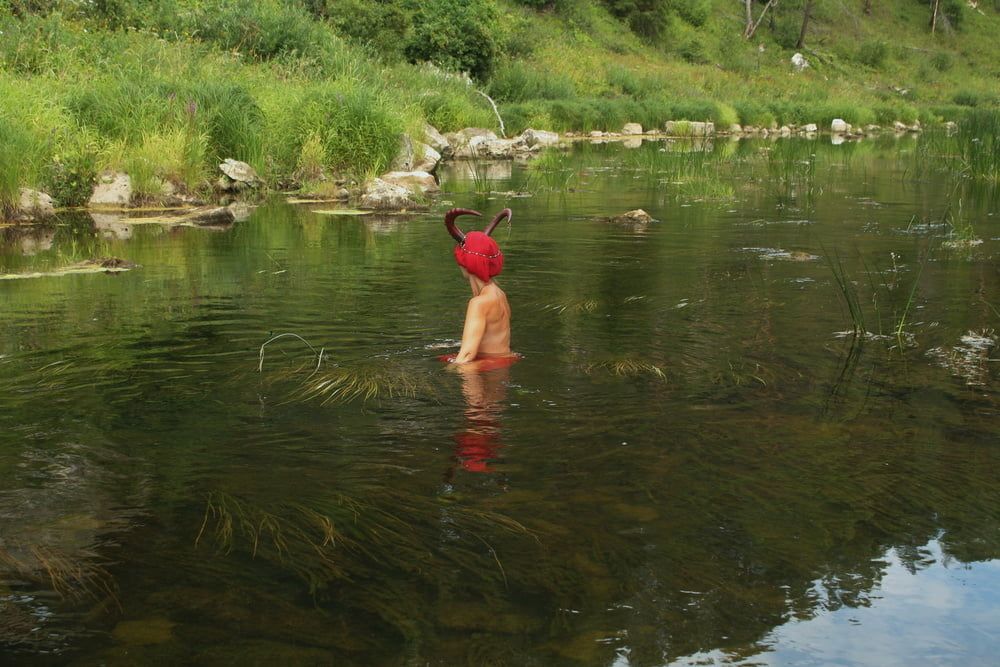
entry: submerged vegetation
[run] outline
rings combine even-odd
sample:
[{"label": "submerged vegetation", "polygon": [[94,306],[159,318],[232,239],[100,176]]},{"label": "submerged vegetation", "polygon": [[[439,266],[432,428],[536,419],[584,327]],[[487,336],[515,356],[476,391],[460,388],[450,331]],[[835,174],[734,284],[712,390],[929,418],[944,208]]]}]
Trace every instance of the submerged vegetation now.
[{"label": "submerged vegetation", "polygon": [[[994,7],[966,8],[951,2],[935,34],[928,33],[924,11],[901,0],[879,3],[869,14],[845,6],[813,8],[804,47],[789,36],[800,19],[801,3],[782,3],[748,40],[741,17],[722,1],[625,3],[612,0],[562,0],[552,3],[498,0],[417,2],[168,0],[83,3],[66,0],[1,0],[0,9],[0,189],[0,208],[11,210],[20,187],[44,188],[61,206],[84,203],[97,173],[108,168],[130,172],[140,196],[155,196],[166,183],[186,192],[206,189],[221,158],[247,160],[274,186],[294,185],[341,173],[363,178],[387,169],[405,132],[419,133],[425,120],[444,132],[468,126],[494,127],[498,120],[480,90],[493,95],[511,134],[530,126],[556,130],[619,130],[626,121],[659,128],[666,119],[711,120],[723,128],[735,123],[763,127],[812,122],[824,127],[837,117],[856,125],[927,122],[969,114],[959,133],[961,166],[975,178],[997,178],[996,97],[990,85],[997,75],[990,36],[1000,24]],[[788,60],[795,47],[807,54],[811,68],[792,74]],[[895,39],[892,45],[879,40],[890,25]]]}]

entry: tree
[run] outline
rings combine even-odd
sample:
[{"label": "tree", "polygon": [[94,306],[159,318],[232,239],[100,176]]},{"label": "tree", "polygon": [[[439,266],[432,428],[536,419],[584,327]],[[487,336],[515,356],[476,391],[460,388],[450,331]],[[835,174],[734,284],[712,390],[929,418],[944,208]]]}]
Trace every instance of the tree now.
[{"label": "tree", "polygon": [[796,48],[799,49],[803,48],[804,42],[806,36],[811,15],[811,11],[813,3],[813,0],[806,0],[803,11],[803,18],[798,39],[796,43]]}]

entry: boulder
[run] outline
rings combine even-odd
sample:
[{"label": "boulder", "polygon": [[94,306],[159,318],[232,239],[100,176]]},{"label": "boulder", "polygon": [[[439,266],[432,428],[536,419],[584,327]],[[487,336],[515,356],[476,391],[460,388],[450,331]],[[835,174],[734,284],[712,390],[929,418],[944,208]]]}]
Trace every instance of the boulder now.
[{"label": "boulder", "polygon": [[412,140],[408,135],[404,134],[401,139],[399,152],[391,165],[391,171],[422,171],[431,172],[435,170],[441,158],[440,153],[428,144]]},{"label": "boulder", "polygon": [[107,172],[98,177],[98,181],[94,188],[88,205],[92,207],[107,207],[118,208],[130,206],[133,193],[130,176],[120,172],[115,173]]},{"label": "boulder", "polygon": [[89,214],[93,221],[95,230],[99,232],[102,237],[106,239],[110,239],[127,240],[132,238],[133,231],[132,226],[122,214],[116,213],[99,213],[93,212]]},{"label": "boulder", "polygon": [[594,138],[601,138],[605,136],[605,132],[594,130],[596,131],[593,131],[589,132],[589,137]]},{"label": "boulder", "polygon": [[645,225],[653,222],[654,220],[648,213],[641,209],[636,209],[611,218],[610,222],[618,224],[622,224]]},{"label": "boulder", "polygon": [[209,207],[192,211],[178,219],[200,226],[227,226],[236,222],[235,210],[227,206],[222,207]]},{"label": "boulder", "polygon": [[802,131],[806,133],[815,133],[818,131],[818,127],[815,123],[810,123],[803,126]]},{"label": "boulder", "polygon": [[394,171],[381,175],[381,180],[389,184],[406,188],[409,192],[416,193],[437,192],[439,187],[433,175],[425,171],[413,170],[415,171]]},{"label": "boulder", "polygon": [[447,138],[453,150],[453,156],[457,158],[474,158],[479,156],[481,152],[481,146],[487,142],[494,141],[498,139],[497,135],[491,131],[480,128],[467,128],[457,132],[448,134]]},{"label": "boulder", "polygon": [[261,180],[254,169],[247,163],[229,158],[226,158],[219,166],[222,173],[233,181],[243,183],[252,186],[259,184]]},{"label": "boulder", "polygon": [[367,184],[360,203],[360,208],[364,209],[385,210],[401,210],[420,206],[412,197],[411,191],[405,187],[389,183],[377,177]]},{"label": "boulder", "polygon": [[559,135],[554,132],[542,130],[536,130],[532,128],[528,128],[521,133],[520,137],[526,144],[529,148],[550,146],[557,144],[560,140]]},{"label": "boulder", "polygon": [[30,221],[51,217],[55,212],[54,204],[51,197],[46,193],[26,188],[21,188],[19,194],[19,201],[15,219]]},{"label": "boulder", "polygon": [[905,132],[909,129],[907,125],[897,120],[893,123],[893,127],[896,132]]},{"label": "boulder", "polygon": [[791,58],[791,63],[795,71],[801,71],[809,67],[810,65],[808,61],[802,54],[797,52]]},{"label": "boulder", "polygon": [[882,128],[878,125],[873,124],[869,124],[864,127],[866,132],[871,133],[878,133]]},{"label": "boulder", "polygon": [[956,132],[958,128],[957,123],[953,121],[948,121],[944,123],[944,129],[950,134]]},{"label": "boulder", "polygon": [[732,134],[743,134],[743,127],[739,124],[731,124],[728,129],[728,132]]},{"label": "boulder", "polygon": [[449,142],[436,128],[426,122],[424,125],[424,143],[428,145],[444,157],[451,153],[451,146]]},{"label": "boulder", "polygon": [[630,136],[635,135],[640,135],[643,133],[643,129],[641,125],[637,123],[626,123],[621,130],[621,134]]},{"label": "boulder", "polygon": [[702,137],[714,134],[715,130],[714,122],[707,122],[682,120],[678,121],[667,121],[664,126],[664,130],[666,134],[674,136],[693,136]]},{"label": "boulder", "polygon": [[851,125],[842,119],[836,118],[831,122],[831,126],[830,128],[833,133],[841,134],[844,133],[850,133],[852,129]]}]

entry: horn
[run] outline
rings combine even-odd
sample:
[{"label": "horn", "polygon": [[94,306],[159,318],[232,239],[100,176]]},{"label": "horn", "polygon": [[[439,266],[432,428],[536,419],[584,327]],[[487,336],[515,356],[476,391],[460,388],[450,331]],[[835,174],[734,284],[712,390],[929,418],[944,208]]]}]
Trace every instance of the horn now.
[{"label": "horn", "polygon": [[497,225],[504,219],[510,221],[512,218],[512,212],[510,208],[505,208],[496,215],[490,222],[484,230],[487,235],[491,235]]},{"label": "horn", "polygon": [[455,220],[458,216],[467,215],[481,216],[482,214],[474,210],[459,208],[455,208],[448,211],[445,215],[445,226],[452,237],[460,244],[464,242],[465,236],[463,232],[456,227]]}]

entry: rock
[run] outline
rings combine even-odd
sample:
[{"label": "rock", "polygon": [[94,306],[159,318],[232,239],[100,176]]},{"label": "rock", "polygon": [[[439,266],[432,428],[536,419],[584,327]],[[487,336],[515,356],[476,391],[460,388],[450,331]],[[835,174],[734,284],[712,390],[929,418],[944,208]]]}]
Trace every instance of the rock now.
[{"label": "rock", "polygon": [[912,125],[907,128],[909,132],[915,133],[923,131],[919,122],[920,121],[915,121],[913,125]]},{"label": "rock", "polygon": [[227,225],[236,222],[236,216],[233,210],[229,207],[214,207],[193,211],[184,217],[185,221],[191,222],[196,225]]},{"label": "rock", "polygon": [[597,130],[589,132],[589,136],[592,138],[600,138],[604,137],[604,133],[601,131],[595,131]]},{"label": "rock", "polygon": [[336,193],[336,198],[339,200],[346,200],[350,198],[350,193],[348,189],[341,187],[343,188],[338,189]]},{"label": "rock", "polygon": [[865,126],[865,131],[869,133],[879,133],[881,129],[880,125],[870,124]]},{"label": "rock", "polygon": [[229,178],[236,182],[240,182],[252,186],[259,184],[261,180],[254,169],[248,163],[226,158],[219,166],[220,170]]},{"label": "rock", "polygon": [[638,148],[642,146],[643,141],[641,137],[624,137],[621,143],[623,147],[630,149]]},{"label": "rock", "polygon": [[418,207],[418,203],[412,199],[410,190],[405,187],[389,183],[377,177],[367,184],[365,191],[360,203],[360,208],[364,209],[385,210],[400,210]]},{"label": "rock", "polygon": [[668,121],[665,123],[664,130],[666,134],[674,136],[692,136],[701,137],[710,135],[715,133],[715,127],[713,122],[689,121],[681,120],[679,121]]},{"label": "rock", "polygon": [[424,129],[424,143],[430,146],[440,154],[445,157],[451,153],[452,148],[449,142],[436,128],[425,122]]},{"label": "rock", "polygon": [[791,58],[791,63],[796,71],[801,71],[809,67],[810,65],[808,61],[802,54],[797,52]]},{"label": "rock", "polygon": [[655,129],[648,129],[650,130],[646,130],[644,134],[647,135],[654,136],[659,134],[659,130]]},{"label": "rock", "polygon": [[233,222],[243,222],[249,219],[252,213],[254,207],[247,203],[238,201],[231,204],[227,207],[231,212],[233,217]]},{"label": "rock", "polygon": [[739,124],[731,124],[728,129],[729,133],[734,134],[743,134],[743,127]]},{"label": "rock", "polygon": [[851,132],[852,127],[850,124],[839,118],[835,118],[831,123],[831,131],[838,134],[847,133]]},{"label": "rock", "polygon": [[907,125],[897,120],[893,123],[893,127],[896,132],[905,132],[909,129]]},{"label": "rock", "polygon": [[528,128],[521,133],[520,137],[530,149],[536,146],[551,146],[559,143],[560,139],[558,133],[541,130],[536,130],[532,128]]},{"label": "rock", "polygon": [[818,131],[818,127],[815,123],[810,123],[803,126],[802,131],[806,133],[815,133]]},{"label": "rock", "polygon": [[14,216],[16,220],[31,221],[51,217],[55,212],[54,204],[51,197],[47,194],[43,192],[27,188],[21,188],[19,194],[19,201],[17,209]]},{"label": "rock", "polygon": [[778,133],[781,137],[787,137],[791,136],[792,132],[790,128],[786,125],[779,128]]},{"label": "rock", "polygon": [[409,136],[404,134],[401,139],[399,152],[391,165],[391,170],[405,172],[416,171],[434,172],[441,157],[440,153],[431,146],[425,143],[413,141]]},{"label": "rock", "polygon": [[127,270],[139,267],[136,263],[116,257],[107,257],[93,260],[88,260],[84,263],[107,269],[114,270]]},{"label": "rock", "polygon": [[[474,139],[472,143],[475,147],[478,156],[499,159],[512,159],[518,154],[526,154],[532,150],[521,136],[513,139],[504,139],[484,140]],[[536,144],[535,148],[540,150],[541,144]]]},{"label": "rock", "polygon": [[626,135],[640,135],[643,133],[643,129],[641,125],[637,123],[626,123],[621,130],[621,134]]},{"label": "rock", "polygon": [[88,205],[92,207],[126,207],[130,205],[133,193],[130,176],[120,172],[115,173],[107,172],[99,176]]},{"label": "rock", "polygon": [[394,171],[381,175],[381,181],[389,184],[406,188],[410,192],[417,193],[436,192],[440,189],[433,175],[425,171]]},{"label": "rock", "polygon": [[434,148],[430,145],[418,142],[416,145],[419,157],[415,157],[414,163],[411,168],[414,171],[434,172],[442,158],[441,154]]},{"label": "rock", "polygon": [[618,224],[623,224],[644,225],[653,222],[654,220],[648,213],[641,209],[636,209],[611,218],[610,222]]},{"label": "rock", "polygon": [[123,215],[115,213],[90,213],[95,229],[100,232],[102,237],[108,239],[129,240],[132,236],[132,226]]}]

